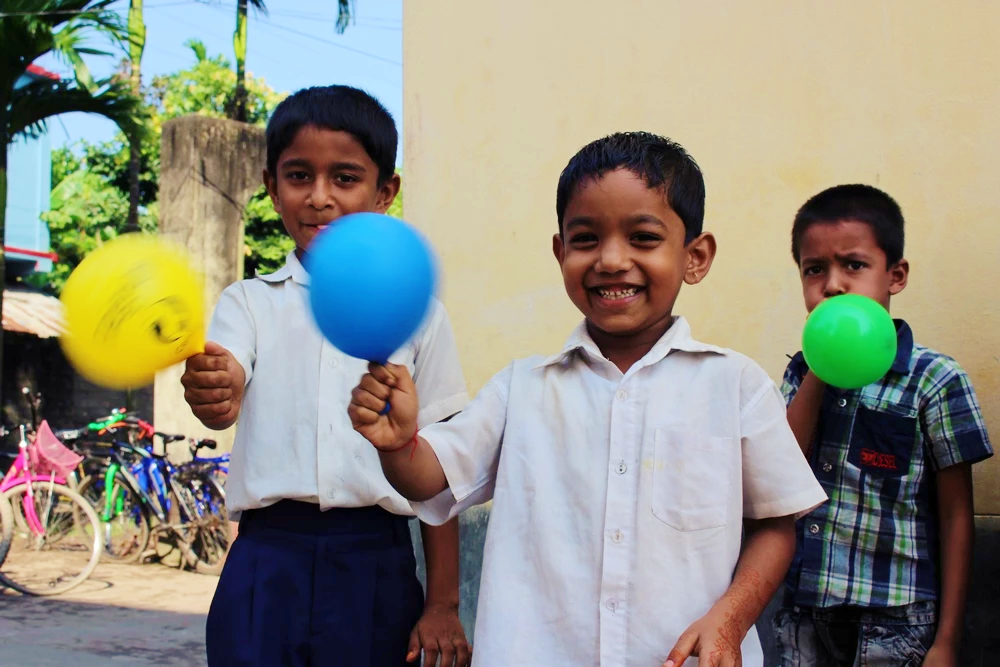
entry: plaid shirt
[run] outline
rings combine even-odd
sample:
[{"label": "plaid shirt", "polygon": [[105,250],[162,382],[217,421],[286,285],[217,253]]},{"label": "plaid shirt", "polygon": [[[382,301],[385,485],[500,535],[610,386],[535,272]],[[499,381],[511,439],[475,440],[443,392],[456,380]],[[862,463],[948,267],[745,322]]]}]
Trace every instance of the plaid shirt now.
[{"label": "plaid shirt", "polygon": [[[844,605],[892,607],[938,598],[938,541],[935,472],[960,463],[975,463],[993,454],[976,396],[967,376],[954,360],[915,343],[907,323],[897,319],[898,352],[890,371],[881,380],[857,391],[826,388],[809,463],[830,499],[796,523],[797,550],[786,580],[786,604],[823,608]],[[781,391],[790,403],[808,369],[800,352],[789,362]]]}]

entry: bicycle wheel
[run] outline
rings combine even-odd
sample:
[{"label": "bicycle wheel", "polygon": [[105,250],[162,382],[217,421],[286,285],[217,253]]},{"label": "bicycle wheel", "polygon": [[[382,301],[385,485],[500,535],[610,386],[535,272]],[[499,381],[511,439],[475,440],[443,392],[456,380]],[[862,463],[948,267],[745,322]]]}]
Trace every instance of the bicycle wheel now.
[{"label": "bicycle wheel", "polygon": [[[98,563],[102,549],[100,522],[94,509],[80,494],[66,486],[43,481],[31,482],[31,497],[25,482],[4,493],[3,501],[15,505],[26,519],[36,519],[41,532],[16,530],[0,576],[0,583],[22,593],[30,595],[54,595],[67,592],[82,583],[92,574]],[[76,520],[75,515],[87,523],[83,526]]]},{"label": "bicycle wheel", "polygon": [[228,549],[229,539],[228,525],[213,508],[213,502],[225,502],[212,497],[214,487],[197,477],[184,483],[172,482],[175,497],[180,501],[182,513],[187,515],[184,519],[184,536],[194,558],[193,568],[198,574],[219,575],[223,568]]},{"label": "bicycle wheel", "polygon": [[1,567],[9,550],[12,542],[15,524],[14,514],[9,502],[2,496],[0,496],[0,565]]},{"label": "bicycle wheel", "polygon": [[106,482],[104,478],[87,477],[80,483],[78,490],[83,497],[88,500],[99,514],[103,523],[104,558],[115,562],[130,563],[140,560],[148,545],[151,532],[147,513],[137,493],[123,476],[119,474],[114,477],[110,513],[106,515]]}]

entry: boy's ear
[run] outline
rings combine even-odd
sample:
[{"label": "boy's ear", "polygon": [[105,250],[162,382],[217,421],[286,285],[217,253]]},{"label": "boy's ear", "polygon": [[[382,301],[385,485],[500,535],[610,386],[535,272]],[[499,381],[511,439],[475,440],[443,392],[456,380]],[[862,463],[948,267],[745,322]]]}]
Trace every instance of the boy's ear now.
[{"label": "boy's ear", "polygon": [[894,265],[889,268],[889,293],[891,297],[898,294],[906,287],[908,281],[909,267],[908,261],[904,258]]},{"label": "boy's ear", "polygon": [[393,173],[391,177],[379,188],[375,204],[375,211],[384,214],[392,204],[394,200],[399,192],[401,185],[401,180],[398,173]]},{"label": "boy's ear", "polygon": [[698,284],[706,277],[712,265],[717,249],[716,241],[713,234],[709,232],[704,232],[689,243],[686,248],[688,262],[684,276],[684,282],[690,285]]},{"label": "boy's ear", "polygon": [[276,180],[265,167],[262,173],[263,182],[274,207],[276,212],[280,215],[281,212]]},{"label": "boy's ear", "polygon": [[552,242],[552,247],[553,253],[558,263],[562,266],[565,254],[565,250],[563,240],[561,234],[556,233],[553,237]]}]

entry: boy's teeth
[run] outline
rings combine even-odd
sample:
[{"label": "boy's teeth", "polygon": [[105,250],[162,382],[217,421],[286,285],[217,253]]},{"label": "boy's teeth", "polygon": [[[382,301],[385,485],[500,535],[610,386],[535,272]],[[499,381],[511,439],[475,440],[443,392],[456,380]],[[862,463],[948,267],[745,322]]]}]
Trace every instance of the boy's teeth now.
[{"label": "boy's teeth", "polygon": [[635,295],[637,291],[637,288],[631,287],[630,288],[610,290],[608,289],[597,289],[598,293],[605,299],[613,300],[627,298]]}]

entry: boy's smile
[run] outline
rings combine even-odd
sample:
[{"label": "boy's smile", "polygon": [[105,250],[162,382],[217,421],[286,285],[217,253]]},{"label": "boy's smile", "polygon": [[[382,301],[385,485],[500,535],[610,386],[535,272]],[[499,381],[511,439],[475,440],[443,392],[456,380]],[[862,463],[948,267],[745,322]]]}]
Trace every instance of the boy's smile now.
[{"label": "boy's smile", "polygon": [[820,303],[830,297],[848,293],[866,296],[875,300],[888,310],[890,297],[902,291],[908,280],[908,262],[904,259],[893,266],[887,266],[887,256],[879,245],[870,224],[855,220],[811,224],[802,234],[800,252],[800,274],[807,311],[811,312]]},{"label": "boy's smile", "polygon": [[274,207],[281,217],[287,231],[294,241],[300,256],[319,232],[334,220],[351,213],[370,212],[385,213],[399,190],[399,178],[396,174],[379,186],[379,169],[361,143],[351,133],[306,125],[298,131],[293,141],[279,156],[275,175],[264,171],[264,180]]},{"label": "boy's smile", "polygon": [[607,356],[612,356],[609,347],[636,347],[649,349],[671,325],[673,306],[683,281],[693,285],[705,277],[714,256],[715,243],[710,234],[704,234],[685,245],[685,225],[670,206],[663,188],[650,188],[643,179],[627,169],[621,168],[580,183],[565,209],[561,235],[553,238],[553,251],[561,267],[568,296],[586,317],[592,336]]}]

